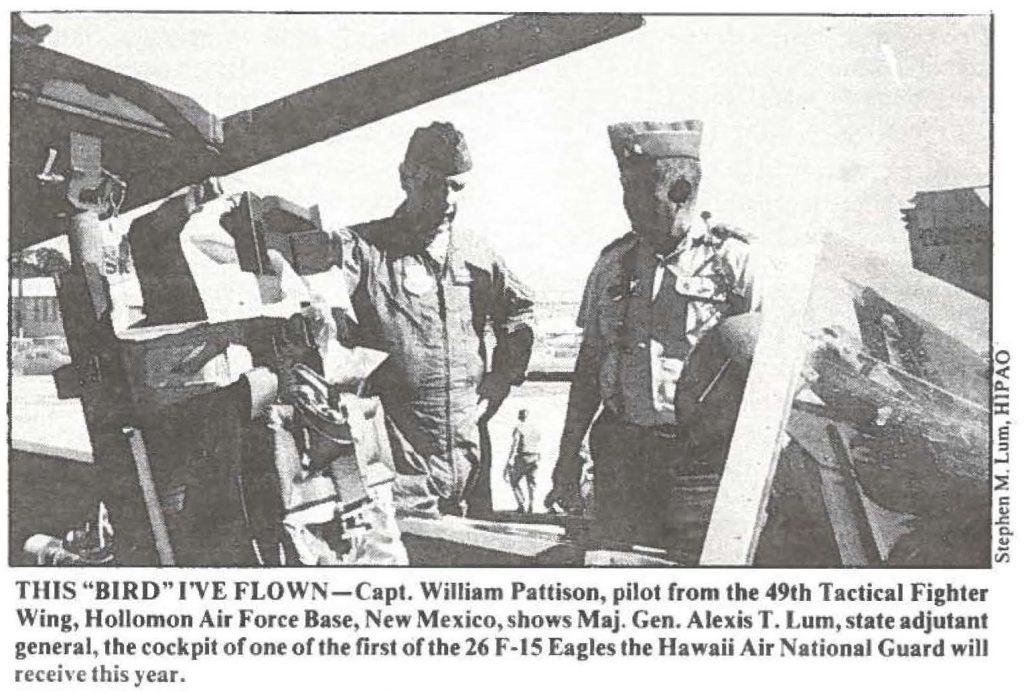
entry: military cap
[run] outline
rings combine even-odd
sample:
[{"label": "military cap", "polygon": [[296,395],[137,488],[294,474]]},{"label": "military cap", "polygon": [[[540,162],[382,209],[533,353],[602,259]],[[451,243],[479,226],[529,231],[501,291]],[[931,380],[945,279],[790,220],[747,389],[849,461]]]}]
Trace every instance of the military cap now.
[{"label": "military cap", "polygon": [[428,167],[448,176],[458,175],[471,169],[472,163],[464,135],[449,122],[433,122],[430,126],[417,128],[410,139],[404,160],[407,165],[420,165]]},{"label": "military cap", "polygon": [[635,157],[644,157],[653,159],[682,157],[700,159],[699,150],[703,123],[697,119],[675,122],[642,121],[617,123],[608,127],[609,137],[614,154],[620,162]]}]

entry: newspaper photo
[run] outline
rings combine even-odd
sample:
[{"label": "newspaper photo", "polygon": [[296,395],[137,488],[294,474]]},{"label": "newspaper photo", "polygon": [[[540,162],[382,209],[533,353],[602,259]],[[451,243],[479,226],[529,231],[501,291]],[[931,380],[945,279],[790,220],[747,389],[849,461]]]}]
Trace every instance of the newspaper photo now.
[{"label": "newspaper photo", "polygon": [[1009,52],[1021,28],[1016,13],[887,14],[449,13],[267,12],[10,12],[7,532],[4,601],[4,689],[214,689],[227,683],[265,690],[303,681],[447,689],[577,684],[635,685],[638,679],[767,685],[791,690],[914,681],[947,690],[1011,672],[1017,653],[1012,378],[1016,236],[1011,215],[1020,139]]}]

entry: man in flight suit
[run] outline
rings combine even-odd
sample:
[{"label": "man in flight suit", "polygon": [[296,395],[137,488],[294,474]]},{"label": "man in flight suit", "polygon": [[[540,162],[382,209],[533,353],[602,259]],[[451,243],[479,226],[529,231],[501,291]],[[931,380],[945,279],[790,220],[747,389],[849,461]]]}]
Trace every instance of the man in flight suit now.
[{"label": "man in flight suit", "polygon": [[[472,164],[464,136],[449,123],[435,123],[414,132],[399,170],[406,199],[392,216],[352,227],[333,236],[329,254],[346,274],[356,323],[343,330],[343,342],[383,350],[390,356],[370,380],[371,393],[379,395],[393,427],[392,446],[396,454],[395,498],[399,513],[429,516],[440,513],[459,514],[486,514],[491,510],[489,442],[485,425],[515,385],[523,382],[532,347],[532,299],[526,288],[507,270],[502,260],[468,229],[456,224],[460,195],[465,190]],[[493,330],[496,347],[488,354],[484,339],[487,328]]]},{"label": "man in flight suit", "polygon": [[703,335],[725,317],[755,309],[754,279],[746,236],[727,226],[712,226],[693,215],[702,174],[699,157],[702,122],[691,120],[682,122],[628,122],[609,126],[610,143],[618,162],[624,205],[633,230],[604,248],[588,279],[578,319],[583,332],[549,503],[573,511],[579,506],[579,451],[588,429],[594,468],[595,517],[600,537],[613,542],[666,546],[669,540],[664,516],[673,484],[672,472],[687,471],[674,408],[675,388],[690,354]]}]

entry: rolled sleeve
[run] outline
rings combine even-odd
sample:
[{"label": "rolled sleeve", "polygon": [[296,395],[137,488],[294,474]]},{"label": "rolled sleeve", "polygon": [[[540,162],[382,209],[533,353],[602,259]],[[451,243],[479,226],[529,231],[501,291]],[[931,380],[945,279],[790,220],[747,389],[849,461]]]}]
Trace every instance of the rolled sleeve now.
[{"label": "rolled sleeve", "polygon": [[591,271],[588,277],[579,309],[576,320],[576,324],[579,328],[584,329],[595,320],[598,302],[598,287],[601,270],[599,262]]},{"label": "rolled sleeve", "polygon": [[494,283],[496,303],[493,312],[493,325],[496,335],[509,335],[524,329],[533,329],[535,324],[534,313],[535,300],[532,291],[500,262],[496,261],[494,265]]},{"label": "rolled sleeve", "polygon": [[531,291],[504,267],[496,263],[495,270],[495,291],[496,303],[492,317],[496,343],[493,356],[493,371],[499,374],[511,384],[521,384],[525,379],[533,349],[534,339],[534,300]]},{"label": "rolled sleeve", "polygon": [[760,311],[762,306],[763,274],[758,253],[745,241],[729,240],[724,249],[724,254],[730,273],[730,307],[729,314],[739,314]]}]

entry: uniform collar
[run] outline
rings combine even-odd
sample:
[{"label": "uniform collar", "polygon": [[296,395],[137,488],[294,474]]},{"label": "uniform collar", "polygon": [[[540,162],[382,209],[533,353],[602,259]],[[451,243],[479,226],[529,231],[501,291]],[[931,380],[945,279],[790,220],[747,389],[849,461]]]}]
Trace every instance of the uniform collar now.
[{"label": "uniform collar", "polygon": [[451,224],[447,222],[440,232],[426,247],[422,246],[409,230],[409,220],[406,202],[403,202],[392,215],[395,233],[385,241],[396,254],[403,255],[424,254],[434,260],[440,265],[444,266],[448,257],[451,240]]},{"label": "uniform collar", "polygon": [[635,245],[636,249],[642,247],[649,252],[657,261],[660,265],[667,265],[673,263],[683,252],[707,243],[707,236],[706,232],[699,231],[691,226],[679,239],[673,249],[666,253],[661,253],[657,252],[649,245],[643,242],[639,235],[636,236],[637,239]]},{"label": "uniform collar", "polygon": [[426,254],[436,261],[439,265],[444,266],[448,258],[451,239],[451,228],[450,224],[446,224],[435,238],[425,249]]}]

